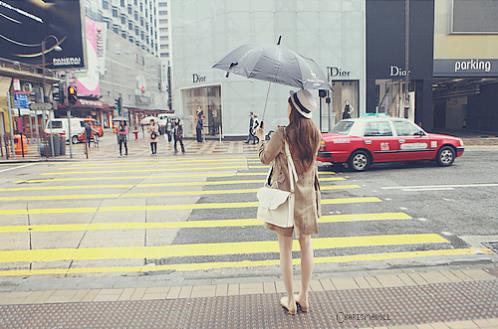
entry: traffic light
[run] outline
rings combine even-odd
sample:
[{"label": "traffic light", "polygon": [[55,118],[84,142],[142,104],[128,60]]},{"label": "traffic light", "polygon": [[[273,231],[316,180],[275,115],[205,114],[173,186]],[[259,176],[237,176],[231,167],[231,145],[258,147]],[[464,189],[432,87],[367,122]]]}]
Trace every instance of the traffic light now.
[{"label": "traffic light", "polygon": [[76,103],[78,99],[77,94],[77,90],[75,86],[69,86],[68,89],[68,102],[72,105],[76,104]]},{"label": "traffic light", "polygon": [[63,103],[64,98],[63,97],[63,96],[61,97],[61,93],[63,95],[62,88],[61,87],[59,83],[55,83],[53,84],[52,85],[52,97],[55,102],[59,103]]},{"label": "traffic light", "polygon": [[122,100],[121,96],[115,99],[115,108],[119,116],[120,114],[121,116],[122,104]]}]

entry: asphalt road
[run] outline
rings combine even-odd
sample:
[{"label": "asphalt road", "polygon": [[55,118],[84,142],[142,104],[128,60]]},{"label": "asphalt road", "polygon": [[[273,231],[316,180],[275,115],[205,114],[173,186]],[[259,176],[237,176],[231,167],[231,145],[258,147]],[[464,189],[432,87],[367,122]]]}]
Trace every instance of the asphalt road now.
[{"label": "asphalt road", "polygon": [[[278,277],[278,255],[275,235],[254,220],[256,214],[254,189],[259,187],[267,169],[256,162],[255,151],[248,147],[245,154],[200,153],[184,157],[144,156],[102,161],[6,166],[9,171],[0,172],[0,289],[60,288],[69,287],[120,287],[146,285],[210,282],[237,282],[249,277]],[[367,172],[354,173],[337,166],[321,165],[322,199],[326,200],[319,235],[315,240],[316,276],[336,271],[352,271],[398,267],[423,266],[496,261],[496,255],[483,248],[487,242],[498,241],[498,147],[471,148],[449,168],[440,168],[431,163],[400,164],[376,166]]]}]

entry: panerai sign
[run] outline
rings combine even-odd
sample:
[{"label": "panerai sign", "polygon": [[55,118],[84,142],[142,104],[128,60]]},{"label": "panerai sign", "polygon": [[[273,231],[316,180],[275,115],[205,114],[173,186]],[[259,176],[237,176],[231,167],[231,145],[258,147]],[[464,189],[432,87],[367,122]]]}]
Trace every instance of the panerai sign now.
[{"label": "panerai sign", "polygon": [[194,73],[192,76],[192,82],[195,83],[205,82],[206,80],[206,76],[202,76],[198,74]]}]

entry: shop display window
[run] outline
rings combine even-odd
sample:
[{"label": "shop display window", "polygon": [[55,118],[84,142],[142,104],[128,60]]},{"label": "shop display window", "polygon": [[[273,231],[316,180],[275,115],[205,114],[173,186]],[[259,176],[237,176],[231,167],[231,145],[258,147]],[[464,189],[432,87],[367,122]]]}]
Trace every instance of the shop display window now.
[{"label": "shop display window", "polygon": [[[329,130],[333,127],[336,122],[340,121],[343,117],[345,112],[349,113],[352,118],[359,117],[359,80],[342,80],[340,81],[332,81],[332,101],[331,126]],[[323,118],[321,122],[325,122]]]},{"label": "shop display window", "polygon": [[183,120],[186,134],[195,135],[195,130],[197,122],[197,112],[202,110],[203,120],[203,132],[205,136],[218,136],[222,131],[222,118],[221,95],[221,86],[217,85],[215,86],[210,86],[186,89],[182,90],[182,96],[184,115]]}]

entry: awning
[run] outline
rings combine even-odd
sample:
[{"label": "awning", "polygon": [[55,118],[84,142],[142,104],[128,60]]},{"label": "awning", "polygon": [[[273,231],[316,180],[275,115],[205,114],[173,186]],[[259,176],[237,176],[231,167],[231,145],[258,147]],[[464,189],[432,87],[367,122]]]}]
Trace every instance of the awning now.
[{"label": "awning", "polygon": [[[72,107],[72,109],[100,109],[104,111],[112,111],[112,107],[111,109],[108,104],[98,100],[77,99],[79,100]],[[66,106],[65,105],[59,104],[58,108],[63,110]]]}]

